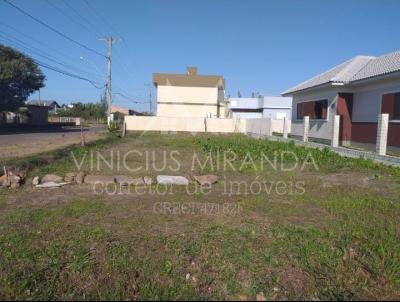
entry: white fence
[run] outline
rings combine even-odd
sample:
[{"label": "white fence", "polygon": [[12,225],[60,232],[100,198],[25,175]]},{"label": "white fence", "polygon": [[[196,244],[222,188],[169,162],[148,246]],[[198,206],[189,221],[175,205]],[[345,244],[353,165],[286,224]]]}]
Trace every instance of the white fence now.
[{"label": "white fence", "polygon": [[81,119],[76,117],[65,117],[53,116],[49,116],[48,118],[48,122],[51,123],[69,123],[77,125],[75,126],[80,126],[81,124]]},{"label": "white fence", "polygon": [[[274,132],[283,133],[284,120],[258,119],[233,119],[211,118],[200,118],[178,117],[160,117],[138,116],[125,116],[125,126],[127,131],[153,131],[196,132],[225,133],[248,133],[265,136],[266,135],[270,136]],[[288,128],[290,133],[290,121],[287,121]]]}]

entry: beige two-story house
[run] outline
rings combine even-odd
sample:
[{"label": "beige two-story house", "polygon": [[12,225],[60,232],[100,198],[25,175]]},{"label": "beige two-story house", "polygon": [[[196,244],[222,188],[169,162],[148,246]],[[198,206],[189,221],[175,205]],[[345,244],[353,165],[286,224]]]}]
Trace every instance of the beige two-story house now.
[{"label": "beige two-story house", "polygon": [[179,74],[157,73],[153,73],[153,82],[157,90],[157,116],[170,117],[214,117],[216,118],[225,117],[226,105],[224,100],[225,82],[223,76],[213,75],[198,75],[196,67],[187,67],[187,74]]}]

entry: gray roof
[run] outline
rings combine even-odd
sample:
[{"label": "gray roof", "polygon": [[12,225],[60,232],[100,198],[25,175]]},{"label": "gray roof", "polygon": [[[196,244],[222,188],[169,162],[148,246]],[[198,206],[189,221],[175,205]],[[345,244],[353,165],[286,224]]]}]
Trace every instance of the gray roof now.
[{"label": "gray roof", "polygon": [[31,105],[50,106],[49,107],[54,105],[58,107],[60,107],[58,103],[54,100],[30,100],[26,102],[26,104]]},{"label": "gray roof", "polygon": [[388,74],[394,72],[400,71],[400,50],[389,54],[378,57],[366,56],[357,56],[341,64],[336,66],[331,69],[308,80],[282,93],[284,95],[326,84],[335,83],[351,84],[356,81],[367,79]]}]

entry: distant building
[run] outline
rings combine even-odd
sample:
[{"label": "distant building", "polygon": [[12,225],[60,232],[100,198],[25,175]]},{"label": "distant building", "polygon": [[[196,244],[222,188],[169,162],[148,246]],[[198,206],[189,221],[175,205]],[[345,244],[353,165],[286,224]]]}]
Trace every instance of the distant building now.
[{"label": "distant building", "polygon": [[27,105],[46,106],[48,107],[48,110],[49,114],[57,114],[58,109],[62,108],[61,107],[55,100],[31,100],[26,102]]},{"label": "distant building", "polygon": [[225,82],[223,77],[218,75],[198,75],[196,67],[187,67],[187,74],[179,74],[157,73],[153,73],[153,82],[157,90],[157,116],[174,117],[225,117],[225,105],[224,96]]},{"label": "distant building", "polygon": [[233,118],[243,118],[247,119],[256,118],[262,118],[281,119],[285,118],[290,119],[291,117],[292,99],[293,98],[289,97],[262,96],[255,98],[229,98],[228,100],[229,116]]},{"label": "distant building", "polygon": [[131,109],[120,107],[112,105],[111,108],[111,113],[116,113],[118,112],[124,115],[132,115],[143,116],[144,114]]},{"label": "distant building", "polygon": [[74,104],[62,104],[61,107],[61,109],[70,109],[74,108]]},{"label": "distant building", "polygon": [[48,119],[49,109],[45,107],[47,107],[48,106],[36,105],[26,105],[28,117],[29,117],[29,123],[30,125],[39,126],[43,126],[48,124]]}]

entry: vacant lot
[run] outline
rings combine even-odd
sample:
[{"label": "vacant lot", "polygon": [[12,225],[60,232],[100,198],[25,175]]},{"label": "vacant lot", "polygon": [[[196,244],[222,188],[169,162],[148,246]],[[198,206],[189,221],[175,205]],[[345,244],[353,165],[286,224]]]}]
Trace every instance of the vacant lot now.
[{"label": "vacant lot", "polygon": [[289,144],[256,140],[238,136],[194,136],[183,134],[132,134],[122,139],[115,138],[84,148],[73,148],[73,156],[67,153],[39,166],[31,163],[43,163],[42,159],[30,159],[30,177],[51,172],[60,174],[77,170],[77,166],[91,174],[146,176],[155,177],[159,174],[184,175],[217,174],[220,181],[210,188],[196,185],[165,187],[155,185],[138,188],[94,187],[87,185],[72,185],[54,189],[36,189],[27,185],[17,191],[0,189],[0,299],[222,299],[247,300],[259,298],[274,299],[400,299],[400,170],[376,165],[362,160],[343,159],[327,151],[309,150]]},{"label": "vacant lot", "polygon": [[[50,127],[46,129],[32,130],[29,131],[16,129],[7,131],[4,130],[0,132],[0,158],[20,157],[37,154],[46,151],[53,150],[73,144],[81,143],[81,130],[77,127],[52,128]],[[106,132],[104,127],[100,126],[94,127],[84,127],[83,135],[86,142],[89,142],[101,138]]]}]

